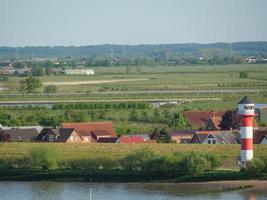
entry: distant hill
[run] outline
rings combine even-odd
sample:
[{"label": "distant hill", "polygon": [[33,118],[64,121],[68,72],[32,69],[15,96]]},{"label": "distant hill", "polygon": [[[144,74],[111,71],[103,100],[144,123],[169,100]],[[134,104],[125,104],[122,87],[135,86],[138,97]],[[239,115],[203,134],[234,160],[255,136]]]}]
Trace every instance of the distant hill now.
[{"label": "distant hill", "polygon": [[109,44],[89,46],[78,46],[80,47],[72,46],[61,46],[51,47],[47,46],[27,47],[20,47],[16,48],[10,47],[0,47],[0,58],[11,58],[17,56],[23,59],[34,58],[65,58],[69,57],[74,58],[80,58],[84,57],[86,58],[94,56],[100,56],[109,57],[113,54],[114,57],[138,57],[142,56],[147,57],[163,57],[167,54],[170,56],[177,56],[181,55],[184,56],[188,55],[201,56],[207,52],[210,52],[214,50],[221,52],[224,54],[231,52],[244,56],[254,55],[252,56],[261,55],[267,55],[267,42],[238,42],[234,43],[222,43],[200,44],[195,43],[179,44],[171,44],[149,45],[115,45]]}]

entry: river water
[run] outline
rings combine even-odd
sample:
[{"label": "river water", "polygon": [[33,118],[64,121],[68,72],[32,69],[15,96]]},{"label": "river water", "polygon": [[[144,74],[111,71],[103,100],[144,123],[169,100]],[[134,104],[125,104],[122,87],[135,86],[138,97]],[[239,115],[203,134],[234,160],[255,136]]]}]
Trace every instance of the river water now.
[{"label": "river water", "polygon": [[212,185],[186,184],[156,184],[134,183],[92,183],[94,184],[87,183],[65,182],[20,182],[6,181],[4,182],[0,181],[0,199],[3,200],[90,200],[90,190],[91,192],[91,200],[181,200],[192,200],[190,199],[207,200],[219,199],[224,200],[237,200],[242,199],[254,200],[267,199],[267,191],[253,191],[253,189],[248,189],[225,192],[213,192],[201,193],[213,188]]}]

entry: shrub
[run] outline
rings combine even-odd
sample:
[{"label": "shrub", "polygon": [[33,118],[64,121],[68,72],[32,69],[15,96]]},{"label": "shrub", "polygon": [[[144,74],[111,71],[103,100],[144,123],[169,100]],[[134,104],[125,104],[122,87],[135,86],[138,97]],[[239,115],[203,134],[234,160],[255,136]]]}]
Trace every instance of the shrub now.
[{"label": "shrub", "polygon": [[205,154],[201,154],[193,152],[187,155],[184,155],[183,161],[184,169],[186,174],[192,176],[197,176],[204,172],[205,171],[212,170],[214,166],[217,166],[217,164],[215,164],[215,162],[208,158],[209,157]]},{"label": "shrub", "polygon": [[247,167],[246,170],[249,174],[254,175],[259,175],[263,173],[264,171],[265,173],[265,169],[267,165],[265,164],[264,160],[263,160],[259,158],[254,158],[253,160],[247,163]]},{"label": "shrub", "polygon": [[128,170],[135,171],[150,171],[153,166],[151,166],[151,165],[156,158],[157,157],[154,152],[147,148],[143,148],[137,151],[133,154],[126,156],[121,162],[123,168]]},{"label": "shrub", "polygon": [[29,153],[29,157],[31,165],[31,167],[35,168],[50,169],[54,169],[58,167],[58,163],[60,159],[60,153],[58,149],[54,147],[51,146],[51,147],[38,146],[31,149],[31,150]]}]

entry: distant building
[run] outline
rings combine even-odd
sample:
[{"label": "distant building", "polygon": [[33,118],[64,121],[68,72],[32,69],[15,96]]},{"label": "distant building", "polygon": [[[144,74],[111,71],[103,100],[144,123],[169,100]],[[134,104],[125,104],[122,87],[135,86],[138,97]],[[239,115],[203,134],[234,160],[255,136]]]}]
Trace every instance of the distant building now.
[{"label": "distant building", "polygon": [[[190,125],[191,125],[196,128],[202,128],[202,129],[206,127],[206,125],[212,116],[213,118],[218,117],[222,117],[222,115],[226,112],[224,111],[190,111],[184,111],[183,114],[186,119]],[[217,122],[216,125],[217,127]]]},{"label": "distant building", "polygon": [[95,73],[96,72],[92,69],[66,69],[64,70],[65,74],[70,75],[94,75]]},{"label": "distant building", "polygon": [[245,59],[248,63],[252,64],[250,63],[256,63],[257,62],[257,58],[252,56],[249,57]]},{"label": "distant building", "polygon": [[219,130],[221,129],[220,125],[222,120],[222,117],[220,116],[212,116],[208,119],[207,124],[205,128],[205,130]]},{"label": "distant building", "polygon": [[144,137],[143,139],[141,136],[122,136],[118,138],[117,143],[122,143],[126,144],[131,143],[145,143]]},{"label": "distant building", "polygon": [[0,69],[0,75],[14,75],[16,71],[16,69],[12,67],[3,67],[1,68]]},{"label": "distant building", "polygon": [[36,129],[32,128],[24,129],[13,128],[15,129],[12,129],[2,130],[5,134],[9,136],[10,141],[17,142],[27,142],[35,140],[39,133],[38,133]]},{"label": "distant building", "polygon": [[160,102],[152,102],[151,104],[153,108],[158,108],[162,106],[171,105],[176,105],[180,104],[176,101],[164,101]]},{"label": "distant building", "polygon": [[83,141],[83,139],[81,135],[73,129],[69,128],[60,128],[56,129],[44,128],[38,136],[37,135],[36,141],[43,142],[56,142],[73,143],[82,143]]},{"label": "distant building", "polygon": [[39,133],[42,131],[43,127],[41,126],[2,126],[0,123],[0,129],[6,130],[13,129],[37,129],[35,130]]},{"label": "distant building", "polygon": [[238,134],[238,130],[235,134],[234,131],[196,131],[192,139],[192,143],[212,144],[238,144],[238,140],[236,135]]},{"label": "distant building", "polygon": [[116,137],[116,134],[113,128],[112,122],[88,122],[86,123],[63,123],[62,126],[64,128],[72,128],[76,130],[83,138],[84,142],[89,142],[87,143],[93,142],[93,143],[97,142],[100,138],[106,138],[110,137],[111,138]]},{"label": "distant building", "polygon": [[183,143],[183,144],[187,143],[191,143],[192,138],[195,132],[194,130],[185,130],[183,131],[175,131],[170,133],[171,137],[171,139],[177,143]]}]

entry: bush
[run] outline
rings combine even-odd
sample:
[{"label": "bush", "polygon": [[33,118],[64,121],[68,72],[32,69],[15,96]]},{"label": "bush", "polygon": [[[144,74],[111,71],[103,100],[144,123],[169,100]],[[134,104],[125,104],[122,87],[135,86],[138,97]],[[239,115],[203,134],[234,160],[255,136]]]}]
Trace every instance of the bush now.
[{"label": "bush", "polygon": [[186,174],[192,176],[197,176],[204,172],[205,171],[209,171],[214,169],[219,166],[220,166],[220,163],[217,158],[212,155],[208,154],[202,154],[193,152],[191,153],[183,156],[183,160],[182,160],[184,167],[184,169]]},{"label": "bush", "polygon": [[248,72],[240,72],[239,74],[239,78],[243,79],[247,79],[248,77]]},{"label": "bush", "polygon": [[259,175],[266,171],[267,170],[266,168],[267,166],[263,159],[258,158],[254,158],[253,160],[247,163],[247,167],[246,170],[249,174],[254,175]]},{"label": "bush", "polygon": [[48,93],[48,94],[52,93],[56,93],[57,91],[57,86],[55,85],[49,85],[44,88],[44,93]]},{"label": "bush", "polygon": [[58,149],[54,147],[50,146],[52,147],[37,146],[39,147],[34,147],[29,153],[29,160],[30,158],[31,167],[35,168],[50,169],[54,169],[58,167],[58,163],[60,159],[60,153]]},{"label": "bush", "polygon": [[134,153],[134,154],[129,155],[124,158],[121,163],[123,168],[127,170],[136,171],[149,171],[151,170],[153,166],[152,164],[153,162],[157,157],[154,152],[147,148],[142,148]]}]

